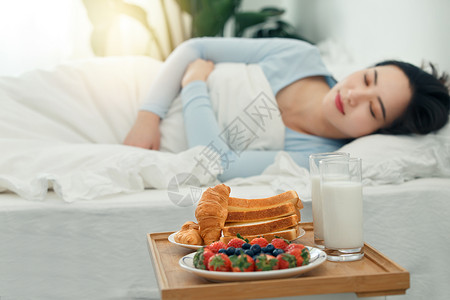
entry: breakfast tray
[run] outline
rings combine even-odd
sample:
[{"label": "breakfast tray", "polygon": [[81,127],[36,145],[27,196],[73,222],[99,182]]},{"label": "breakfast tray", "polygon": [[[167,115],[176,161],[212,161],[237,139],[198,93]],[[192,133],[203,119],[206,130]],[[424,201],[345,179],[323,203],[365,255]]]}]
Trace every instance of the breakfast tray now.
[{"label": "breakfast tray", "polygon": [[[359,297],[368,297],[405,294],[410,285],[409,272],[369,245],[365,244],[365,255],[362,260],[353,262],[331,262],[327,261],[320,266],[298,277],[282,279],[265,280],[241,282],[234,282],[214,283],[187,271],[181,268],[178,263],[181,257],[194,251],[170,243],[167,238],[172,232],[152,233],[147,235],[149,251],[161,293],[162,299],[245,299],[295,296],[321,294],[346,293],[353,292]],[[313,247],[313,223],[300,223],[306,234],[295,242]]]}]

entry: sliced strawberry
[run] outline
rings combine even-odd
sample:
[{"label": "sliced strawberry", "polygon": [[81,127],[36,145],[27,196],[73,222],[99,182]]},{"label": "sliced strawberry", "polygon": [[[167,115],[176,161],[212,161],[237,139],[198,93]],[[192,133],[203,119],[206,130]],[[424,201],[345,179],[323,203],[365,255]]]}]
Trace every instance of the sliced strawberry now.
[{"label": "sliced strawberry", "polygon": [[218,253],[210,257],[208,264],[208,268],[210,271],[214,271],[225,272],[231,271],[231,262],[229,258],[226,254],[222,253]]}]

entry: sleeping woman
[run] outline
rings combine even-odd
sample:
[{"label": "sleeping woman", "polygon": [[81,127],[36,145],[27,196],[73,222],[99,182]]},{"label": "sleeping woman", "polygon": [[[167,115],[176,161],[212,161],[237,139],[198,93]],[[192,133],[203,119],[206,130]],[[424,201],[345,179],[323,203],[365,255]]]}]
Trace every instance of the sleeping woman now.
[{"label": "sleeping woman", "polygon": [[[353,73],[340,82],[336,82],[323,63],[317,48],[305,42],[291,39],[196,38],[187,41],[177,47],[165,62],[157,78],[152,85],[148,96],[139,113],[136,121],[123,144],[155,150],[159,150],[160,140],[159,121],[164,118],[173,100],[181,90],[185,130],[189,148],[200,145],[207,146],[214,142],[214,150],[222,154],[222,171],[218,178],[223,181],[236,177],[246,177],[260,174],[274,159],[279,150],[285,150],[298,165],[307,168],[309,154],[314,153],[335,151],[352,139],[375,133],[398,134],[426,134],[442,128],[448,121],[450,102],[449,92],[446,86],[447,75],[439,76],[432,65],[432,75],[408,63],[397,61],[385,61],[368,68]],[[247,150],[237,153],[225,142],[219,138],[220,132],[216,116],[212,108],[206,81],[217,63],[226,62],[253,64],[259,65],[273,92],[285,127],[284,146],[274,150]]]}]

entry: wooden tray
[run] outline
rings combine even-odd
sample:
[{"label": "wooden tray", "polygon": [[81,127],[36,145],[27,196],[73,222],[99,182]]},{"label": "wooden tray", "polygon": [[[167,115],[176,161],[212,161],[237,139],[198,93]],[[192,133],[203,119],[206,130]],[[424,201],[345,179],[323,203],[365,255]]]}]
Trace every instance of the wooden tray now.
[{"label": "wooden tray", "polygon": [[[170,243],[167,238],[172,232],[164,233],[152,233],[147,235],[149,251],[160,289],[162,299],[238,299],[282,297],[305,295],[355,292],[358,297],[368,297],[404,294],[409,287],[409,272],[370,246],[365,244],[365,256],[362,260],[353,262],[331,262],[327,261],[317,268],[299,277],[283,279],[224,283],[214,283],[180,268],[178,262],[181,257],[194,251]],[[296,242],[311,246],[313,245],[313,228],[312,223],[301,223],[301,226],[307,233]]]}]

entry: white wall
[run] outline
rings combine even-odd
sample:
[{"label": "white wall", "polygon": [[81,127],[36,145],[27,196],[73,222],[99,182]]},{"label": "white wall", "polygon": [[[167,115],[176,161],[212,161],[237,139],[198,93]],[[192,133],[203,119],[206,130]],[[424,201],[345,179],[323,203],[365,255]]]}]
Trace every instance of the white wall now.
[{"label": "white wall", "polygon": [[93,55],[90,45],[90,35],[91,26],[88,19],[81,1],[77,0],[0,0],[0,75],[16,75],[35,68],[50,67],[64,60],[88,57]]},{"label": "white wall", "polygon": [[[352,64],[366,66],[383,59],[390,58],[402,59],[420,65],[423,60],[429,60],[436,63],[440,69],[450,73],[450,0],[243,0],[241,10],[257,10],[265,6],[276,6],[286,10],[283,19],[296,26],[300,34],[317,43],[329,38],[350,56]],[[93,55],[89,43],[90,25],[80,0],[0,0],[0,75],[14,75],[36,67],[50,66],[66,59],[89,57]],[[345,57],[333,57],[344,64],[349,60]],[[156,0],[138,0],[143,2]]]},{"label": "white wall", "polygon": [[400,59],[419,65],[425,60],[437,64],[440,70],[450,73],[450,0],[306,0],[291,0],[289,4],[290,14],[290,20],[298,29],[301,34],[315,42],[321,41],[325,39],[332,39],[348,51],[355,63],[368,65],[384,59]]}]

